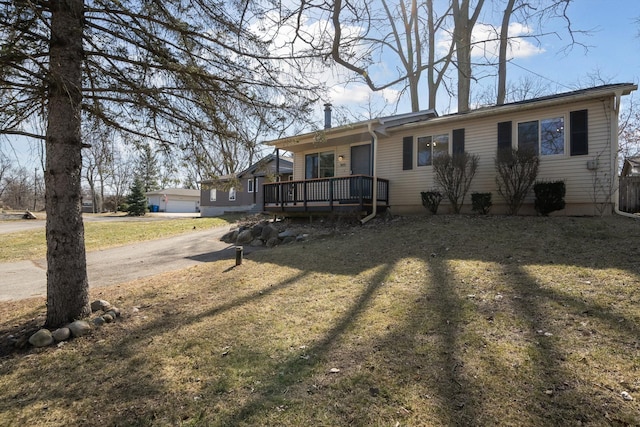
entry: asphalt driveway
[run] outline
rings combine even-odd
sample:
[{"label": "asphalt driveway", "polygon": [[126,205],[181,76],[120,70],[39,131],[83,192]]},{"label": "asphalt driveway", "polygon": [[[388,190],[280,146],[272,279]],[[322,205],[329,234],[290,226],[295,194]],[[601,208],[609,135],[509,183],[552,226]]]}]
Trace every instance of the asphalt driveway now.
[{"label": "asphalt driveway", "polygon": [[[172,237],[87,253],[87,264],[90,287],[108,286],[158,274],[164,272],[182,269],[198,264],[228,258],[231,266],[235,265],[235,247],[220,241],[220,237],[229,230],[229,225],[201,231],[195,231]],[[46,295],[46,259],[31,261],[24,261],[9,263],[0,263],[0,301],[15,300]],[[256,248],[245,247],[245,255]]]}]

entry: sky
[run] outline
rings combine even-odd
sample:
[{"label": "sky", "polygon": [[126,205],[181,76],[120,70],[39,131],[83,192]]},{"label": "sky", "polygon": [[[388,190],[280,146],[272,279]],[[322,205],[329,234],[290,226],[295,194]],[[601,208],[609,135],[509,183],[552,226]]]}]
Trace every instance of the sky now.
[{"label": "sky", "polygon": [[[557,32],[557,36],[553,34],[540,38],[538,44],[523,38],[520,44],[514,44],[513,56],[508,67],[508,80],[515,82],[522,78],[532,78],[540,81],[553,93],[569,91],[582,87],[595,85],[590,75],[598,75],[606,83],[638,83],[640,79],[640,21],[640,0],[573,0],[570,5],[567,13],[574,29],[588,31],[588,34],[575,33],[575,37],[578,43],[584,44],[587,48],[577,45],[567,51],[563,49],[570,43],[570,38],[563,27],[565,23],[560,20],[549,21],[544,30],[552,33]],[[364,100],[372,93],[365,86],[356,84],[346,87],[337,86],[330,101],[335,105],[341,105],[355,99]],[[455,112],[457,102],[445,93],[439,93],[437,110],[439,114]],[[498,78],[489,76],[472,85],[472,98],[488,87],[495,86]],[[521,34],[522,24],[511,21],[510,36]],[[398,113],[411,111],[406,100],[399,105]],[[482,26],[477,24],[478,30],[477,38],[482,37]],[[425,100],[421,101],[421,108],[426,108],[426,95]],[[377,99],[388,95],[373,94]]]},{"label": "sky", "polygon": [[[559,36],[551,35],[541,38],[539,44],[534,45],[525,40],[514,50],[512,59],[508,67],[508,80],[517,81],[522,77],[531,77],[539,80],[553,92],[563,92],[586,86],[592,79],[588,76],[597,74],[607,83],[640,83],[640,0],[573,0],[569,6],[568,15],[571,19],[573,28],[577,30],[588,30],[589,34],[576,34],[577,41],[588,46],[587,50],[580,46],[575,46],[569,51],[562,51],[570,42],[559,21],[549,22],[545,29],[550,32],[557,31]],[[342,120],[355,119],[358,114],[365,114],[370,98],[379,104],[396,98],[394,90],[374,94],[363,84],[353,83],[348,85],[336,84],[330,92],[330,99],[318,101],[314,120],[322,127],[324,102],[331,102],[337,110],[350,111],[349,115],[343,115]],[[30,168],[38,162],[25,139],[14,139],[10,146],[6,138],[0,137],[0,149],[17,159],[20,165]],[[442,114],[455,111],[456,102],[442,92],[438,99],[438,113]],[[398,105],[397,114],[410,111],[408,101],[403,99]],[[488,86],[496,85],[496,77],[488,77],[481,80],[481,85]],[[483,90],[476,85],[472,87],[472,97]],[[512,21],[514,35],[519,30],[518,23]],[[426,109],[426,94],[420,106]],[[328,78],[327,84],[334,84],[335,80]],[[634,96],[640,100],[640,93]],[[490,5],[492,0],[486,0]]]}]

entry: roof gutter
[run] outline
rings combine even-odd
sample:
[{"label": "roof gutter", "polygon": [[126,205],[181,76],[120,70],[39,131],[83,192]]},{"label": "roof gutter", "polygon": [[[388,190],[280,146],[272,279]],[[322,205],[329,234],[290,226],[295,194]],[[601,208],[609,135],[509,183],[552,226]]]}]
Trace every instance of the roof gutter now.
[{"label": "roof gutter", "polygon": [[372,199],[372,213],[361,220],[361,224],[365,224],[372,219],[377,215],[377,153],[378,139],[377,135],[373,129],[371,121],[367,125],[367,129],[369,133],[372,137],[373,151],[373,176]]},{"label": "roof gutter", "polygon": [[613,164],[613,174],[612,179],[618,179],[618,184],[614,186],[613,199],[614,209],[614,213],[623,216],[635,219],[640,219],[640,215],[635,215],[630,213],[621,211],[619,208],[619,181],[620,177],[618,175],[618,152],[619,146],[618,133],[619,111],[621,102],[621,98],[623,94],[622,91],[617,91],[614,95],[614,102],[613,109],[615,113],[614,117],[612,118],[611,129],[611,140],[614,142],[611,144]]}]

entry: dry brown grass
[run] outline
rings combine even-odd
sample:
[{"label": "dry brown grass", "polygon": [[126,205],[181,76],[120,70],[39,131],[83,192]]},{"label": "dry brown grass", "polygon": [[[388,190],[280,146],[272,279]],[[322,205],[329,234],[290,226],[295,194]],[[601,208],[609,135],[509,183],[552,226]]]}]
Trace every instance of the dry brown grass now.
[{"label": "dry brown grass", "polygon": [[[434,217],[407,219],[352,230],[343,230],[331,237],[254,253],[237,269],[229,259],[92,292],[125,309],[123,319],[59,347],[18,351],[0,358],[0,425],[83,425],[313,426],[477,425],[481,426],[614,425],[640,425],[640,262],[640,223],[626,218]],[[42,299],[0,304],[0,338],[39,322],[43,313]],[[633,402],[622,399],[623,390],[636,398]]]}]

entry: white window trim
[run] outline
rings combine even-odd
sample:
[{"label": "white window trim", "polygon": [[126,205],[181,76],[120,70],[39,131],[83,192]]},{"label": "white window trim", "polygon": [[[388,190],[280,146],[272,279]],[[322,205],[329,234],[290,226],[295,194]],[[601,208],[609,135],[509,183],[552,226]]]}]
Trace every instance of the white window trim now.
[{"label": "white window trim", "polygon": [[[248,180],[247,178],[247,193],[257,193],[258,191],[258,178],[249,178]],[[254,180],[254,179],[255,179],[255,183]]]},{"label": "white window trim", "polygon": [[229,201],[236,201],[236,192],[235,188],[231,188],[229,191]]},{"label": "white window trim", "polygon": [[217,196],[217,190],[215,189],[210,189],[209,192],[209,196],[210,202],[216,202]]}]

